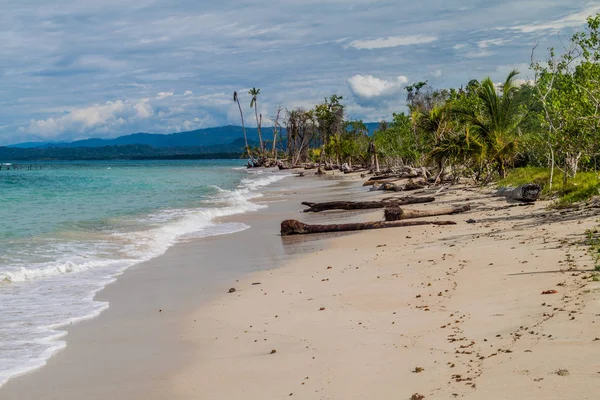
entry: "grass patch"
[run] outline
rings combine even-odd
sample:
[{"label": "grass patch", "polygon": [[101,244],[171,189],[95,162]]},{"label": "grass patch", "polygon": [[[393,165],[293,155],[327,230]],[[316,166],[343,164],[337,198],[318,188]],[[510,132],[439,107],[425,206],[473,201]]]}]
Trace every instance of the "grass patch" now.
[{"label": "grass patch", "polygon": [[[592,256],[594,264],[594,270],[600,273],[600,232],[596,229],[588,229],[585,233],[586,237],[585,244],[589,246],[589,250]],[[599,276],[599,273],[594,275]]]},{"label": "grass patch", "polygon": [[563,173],[556,169],[553,178],[552,192],[549,189],[550,170],[548,168],[530,167],[512,169],[506,178],[498,183],[499,186],[517,186],[528,183],[538,183],[542,188],[542,196],[546,198],[556,196],[558,197],[557,206],[565,206],[577,202],[586,200],[594,196],[600,195],[600,174],[593,172],[579,172],[575,178],[569,179],[565,185],[563,185]]}]

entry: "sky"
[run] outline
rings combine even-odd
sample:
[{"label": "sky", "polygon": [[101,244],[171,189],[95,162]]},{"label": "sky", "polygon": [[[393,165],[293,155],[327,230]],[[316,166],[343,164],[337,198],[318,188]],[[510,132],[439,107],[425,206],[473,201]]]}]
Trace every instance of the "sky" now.
[{"label": "sky", "polygon": [[406,84],[426,80],[435,88],[458,87],[473,79],[488,77],[501,82],[514,67],[521,71],[521,79],[531,79],[529,65],[532,47],[538,43],[537,58],[544,59],[550,46],[562,47],[573,32],[584,29],[586,17],[600,12],[600,3],[572,0],[420,0],[377,1],[369,0],[222,0],[218,1],[196,0],[0,0],[0,145],[31,141],[68,141],[93,137],[109,138],[136,132],[169,133],[231,124],[240,125],[239,114],[232,92],[238,91],[248,126],[256,125],[248,91],[252,87],[261,88],[257,106],[267,125],[278,108],[311,107],[333,93],[341,95],[349,118],[372,122],[391,118],[392,113],[405,111]]}]

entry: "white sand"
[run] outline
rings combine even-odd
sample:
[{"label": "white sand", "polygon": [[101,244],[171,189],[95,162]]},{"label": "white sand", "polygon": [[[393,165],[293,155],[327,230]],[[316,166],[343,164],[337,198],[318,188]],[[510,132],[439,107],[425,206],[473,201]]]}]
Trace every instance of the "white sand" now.
[{"label": "white sand", "polygon": [[[255,273],[236,286],[236,293],[224,295],[193,313],[184,330],[184,339],[194,347],[194,362],[174,375],[171,382],[174,399],[277,399],[293,397],[304,399],[408,399],[416,392],[428,399],[600,399],[600,326],[600,283],[589,280],[592,262],[586,248],[575,244],[583,239],[584,230],[598,225],[598,219],[544,211],[545,203],[485,212],[485,208],[506,206],[505,200],[460,189],[444,196],[442,201],[420,207],[459,202],[469,196],[478,208],[471,213],[441,218],[458,221],[458,226],[401,228],[365,232],[327,240],[324,250],[299,258],[278,269]],[[557,290],[557,294],[541,295],[544,290]],[[473,225],[464,223],[469,217],[479,221]],[[416,366],[425,369],[416,374]]]}]

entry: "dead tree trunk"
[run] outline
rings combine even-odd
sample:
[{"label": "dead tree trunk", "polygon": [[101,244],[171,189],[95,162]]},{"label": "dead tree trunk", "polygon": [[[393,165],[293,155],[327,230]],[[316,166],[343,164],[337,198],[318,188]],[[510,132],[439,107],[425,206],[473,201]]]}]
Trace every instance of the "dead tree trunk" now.
[{"label": "dead tree trunk", "polygon": [[344,224],[318,225],[308,225],[296,220],[286,220],[281,223],[281,236],[300,234],[355,231],[373,229],[400,227],[406,227],[424,225],[455,225],[456,223],[452,221],[396,221],[390,222],[382,221]]},{"label": "dead tree trunk", "polygon": [[540,195],[542,190],[540,185],[531,183],[512,188],[500,188],[495,194],[495,196],[500,196],[505,197],[509,199],[521,201],[526,202],[534,202],[538,199]]},{"label": "dead tree trunk", "polygon": [[410,191],[414,190],[421,189],[427,186],[427,183],[421,180],[414,181],[410,178],[407,183],[403,185],[398,185],[394,183],[384,183],[379,187],[375,190],[394,191],[398,192],[401,191]]},{"label": "dead tree trunk", "polygon": [[395,221],[407,219],[427,217],[442,215],[448,215],[460,213],[468,211],[472,208],[468,204],[467,205],[446,207],[429,210],[418,210],[404,209],[399,207],[387,208],[384,210],[385,221]]},{"label": "dead tree trunk", "polygon": [[320,203],[306,202],[302,202],[302,204],[310,207],[303,212],[317,212],[340,209],[341,210],[352,210],[375,209],[390,207],[398,207],[402,205],[433,202],[436,198],[432,197],[414,197],[409,196],[401,198],[394,198],[377,201],[354,202],[348,201],[337,201]]}]

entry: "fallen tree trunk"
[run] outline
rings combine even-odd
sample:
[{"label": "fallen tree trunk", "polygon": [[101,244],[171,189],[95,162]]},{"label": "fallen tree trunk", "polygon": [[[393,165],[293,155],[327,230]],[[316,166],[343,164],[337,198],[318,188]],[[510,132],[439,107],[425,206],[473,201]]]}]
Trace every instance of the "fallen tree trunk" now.
[{"label": "fallen tree trunk", "polygon": [[435,201],[435,197],[416,197],[409,196],[401,198],[394,198],[377,201],[354,202],[350,201],[336,201],[319,203],[307,202],[302,202],[301,204],[310,207],[303,212],[317,212],[340,209],[341,210],[351,210],[376,209],[390,207],[398,207],[402,205],[426,203]]},{"label": "fallen tree trunk", "polygon": [[374,190],[394,191],[398,192],[399,191],[410,191],[420,189],[426,187],[427,183],[421,180],[414,181],[410,178],[407,183],[403,185],[398,185],[394,183],[384,183],[379,187]]},{"label": "fallen tree trunk", "polygon": [[540,195],[542,190],[540,186],[541,185],[530,183],[513,188],[507,187],[499,189],[495,194],[495,196],[500,196],[505,197],[509,199],[526,202],[534,202],[538,199]]},{"label": "fallen tree trunk", "polygon": [[405,209],[398,207],[386,208],[384,212],[385,220],[388,221],[395,221],[407,219],[427,217],[443,215],[448,215],[460,213],[468,211],[471,209],[470,205],[468,205],[445,207],[429,210],[423,210]]},{"label": "fallen tree trunk", "polygon": [[389,182],[393,182],[402,179],[407,179],[418,178],[419,176],[418,174],[404,173],[398,173],[400,174],[387,175],[383,177],[379,176],[380,177],[373,177],[363,183],[363,186],[367,186]]},{"label": "fallen tree trunk", "polygon": [[365,187],[363,186],[382,185],[380,184],[390,183],[394,182],[398,180],[398,178],[387,178],[389,179],[373,180],[369,180],[364,182],[362,186]]},{"label": "fallen tree trunk", "polygon": [[452,221],[397,221],[389,222],[383,221],[356,223],[321,225],[308,225],[296,220],[286,220],[281,223],[281,236],[300,234],[324,233],[333,232],[340,232],[387,228],[400,227],[406,227],[424,225],[455,225],[456,223]]}]

